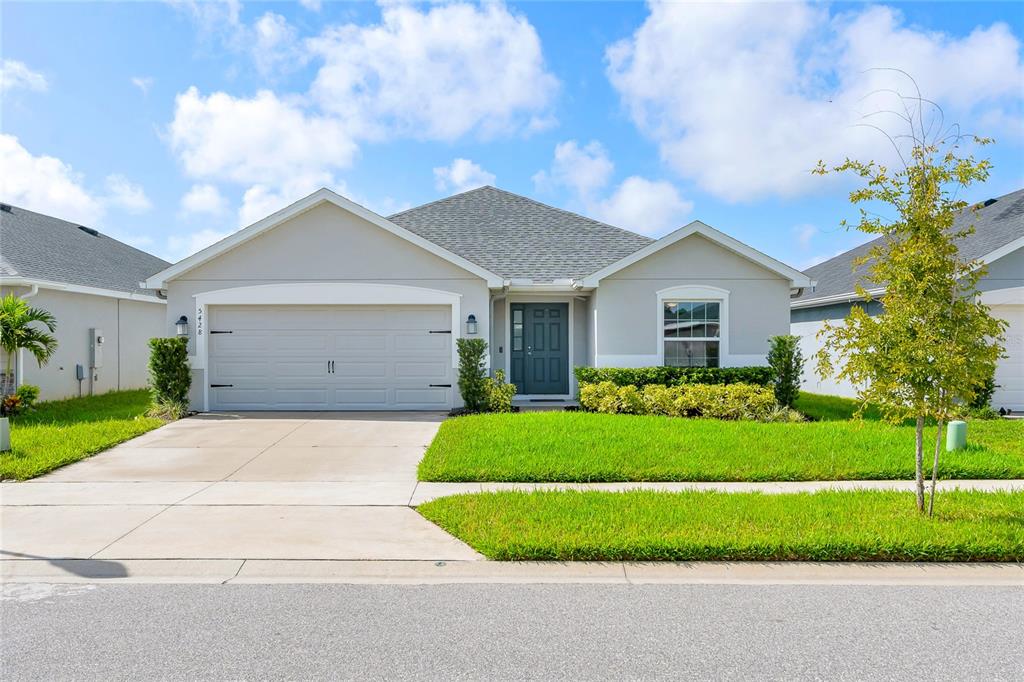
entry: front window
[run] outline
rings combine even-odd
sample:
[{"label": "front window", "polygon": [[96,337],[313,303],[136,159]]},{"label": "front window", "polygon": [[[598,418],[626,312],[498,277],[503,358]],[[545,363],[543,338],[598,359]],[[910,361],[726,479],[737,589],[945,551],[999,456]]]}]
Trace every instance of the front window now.
[{"label": "front window", "polygon": [[664,364],[668,366],[699,367],[718,367],[721,324],[721,305],[719,301],[665,301],[663,311],[663,328]]}]

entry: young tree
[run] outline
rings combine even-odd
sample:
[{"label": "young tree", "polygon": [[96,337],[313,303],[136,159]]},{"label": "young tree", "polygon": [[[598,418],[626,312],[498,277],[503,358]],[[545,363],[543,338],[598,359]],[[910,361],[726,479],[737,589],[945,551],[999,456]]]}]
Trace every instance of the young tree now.
[{"label": "young tree", "polygon": [[[957,144],[964,138],[982,146],[991,140],[958,134],[928,138],[909,111],[906,120],[911,126],[909,153],[900,169],[892,170],[876,163],[848,160],[830,169],[820,162],[817,174],[853,172],[864,184],[850,194],[851,204],[870,204],[871,210],[861,208],[857,230],[883,238],[854,267],[866,266],[865,276],[855,291],[866,301],[873,299],[866,289],[885,289],[880,298],[884,313],[871,317],[862,306],[854,305],[842,325],[825,324],[819,334],[824,344],[816,356],[821,377],[835,376],[855,384],[862,411],[870,402],[879,406],[887,420],[897,423],[912,417],[916,424],[916,494],[918,511],[926,510],[923,455],[925,424],[933,419],[936,425],[928,514],[933,513],[943,426],[982,390],[1002,352],[1004,323],[990,315],[989,309],[978,300],[977,282],[986,273],[983,264],[960,256],[957,242],[973,232],[973,227],[955,229],[954,220],[961,212],[975,210],[957,198],[957,191],[988,178],[991,163],[961,152]],[[891,220],[878,216],[878,205],[893,211]],[[925,100],[917,98],[919,108]]]},{"label": "young tree", "polygon": [[[32,354],[40,366],[46,363],[57,348],[57,341],[52,335],[56,329],[56,320],[48,311],[30,306],[25,300],[9,293],[0,300],[0,344],[6,356],[6,374],[4,378],[4,394],[12,393],[15,389],[15,375],[14,356],[19,349],[26,349]],[[38,323],[44,326],[46,331],[32,324]]]},{"label": "young tree", "polygon": [[772,385],[777,403],[783,407],[792,408],[798,398],[804,361],[799,344],[799,337],[792,335],[780,335],[770,337],[770,349],[766,359],[772,371]]}]

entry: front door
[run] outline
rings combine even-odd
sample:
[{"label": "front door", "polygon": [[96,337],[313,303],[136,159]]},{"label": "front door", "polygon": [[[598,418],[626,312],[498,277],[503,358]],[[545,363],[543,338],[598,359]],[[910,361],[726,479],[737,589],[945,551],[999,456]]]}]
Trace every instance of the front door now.
[{"label": "front door", "polygon": [[516,385],[518,393],[530,395],[565,395],[569,393],[568,340],[568,303],[514,303],[510,305],[511,321],[511,374],[510,381]]}]

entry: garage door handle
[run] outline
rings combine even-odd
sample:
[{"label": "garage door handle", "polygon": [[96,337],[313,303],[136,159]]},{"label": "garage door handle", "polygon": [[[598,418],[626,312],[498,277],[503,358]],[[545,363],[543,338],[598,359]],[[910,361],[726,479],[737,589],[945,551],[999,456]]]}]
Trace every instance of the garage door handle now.
[{"label": "garage door handle", "polygon": [[451,330],[429,330],[428,333],[433,334],[452,334]]},{"label": "garage door handle", "polygon": [[450,384],[429,384],[429,387],[444,387],[449,388],[453,386]]},{"label": "garage door handle", "polygon": [[233,384],[210,384],[211,389],[212,388],[229,387],[233,387]]},{"label": "garage door handle", "polygon": [[208,333],[213,334],[231,334],[234,332],[232,331],[212,330]]}]

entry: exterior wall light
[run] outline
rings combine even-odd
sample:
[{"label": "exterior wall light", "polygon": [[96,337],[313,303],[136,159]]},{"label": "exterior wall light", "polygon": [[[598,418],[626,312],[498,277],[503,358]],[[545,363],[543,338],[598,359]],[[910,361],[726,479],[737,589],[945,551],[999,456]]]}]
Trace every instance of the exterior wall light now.
[{"label": "exterior wall light", "polygon": [[179,337],[187,337],[189,334],[188,323],[188,319],[184,314],[176,321],[176,335]]},{"label": "exterior wall light", "polygon": [[467,316],[466,325],[466,331],[468,335],[473,335],[477,334],[477,322],[476,317],[473,313]]}]

